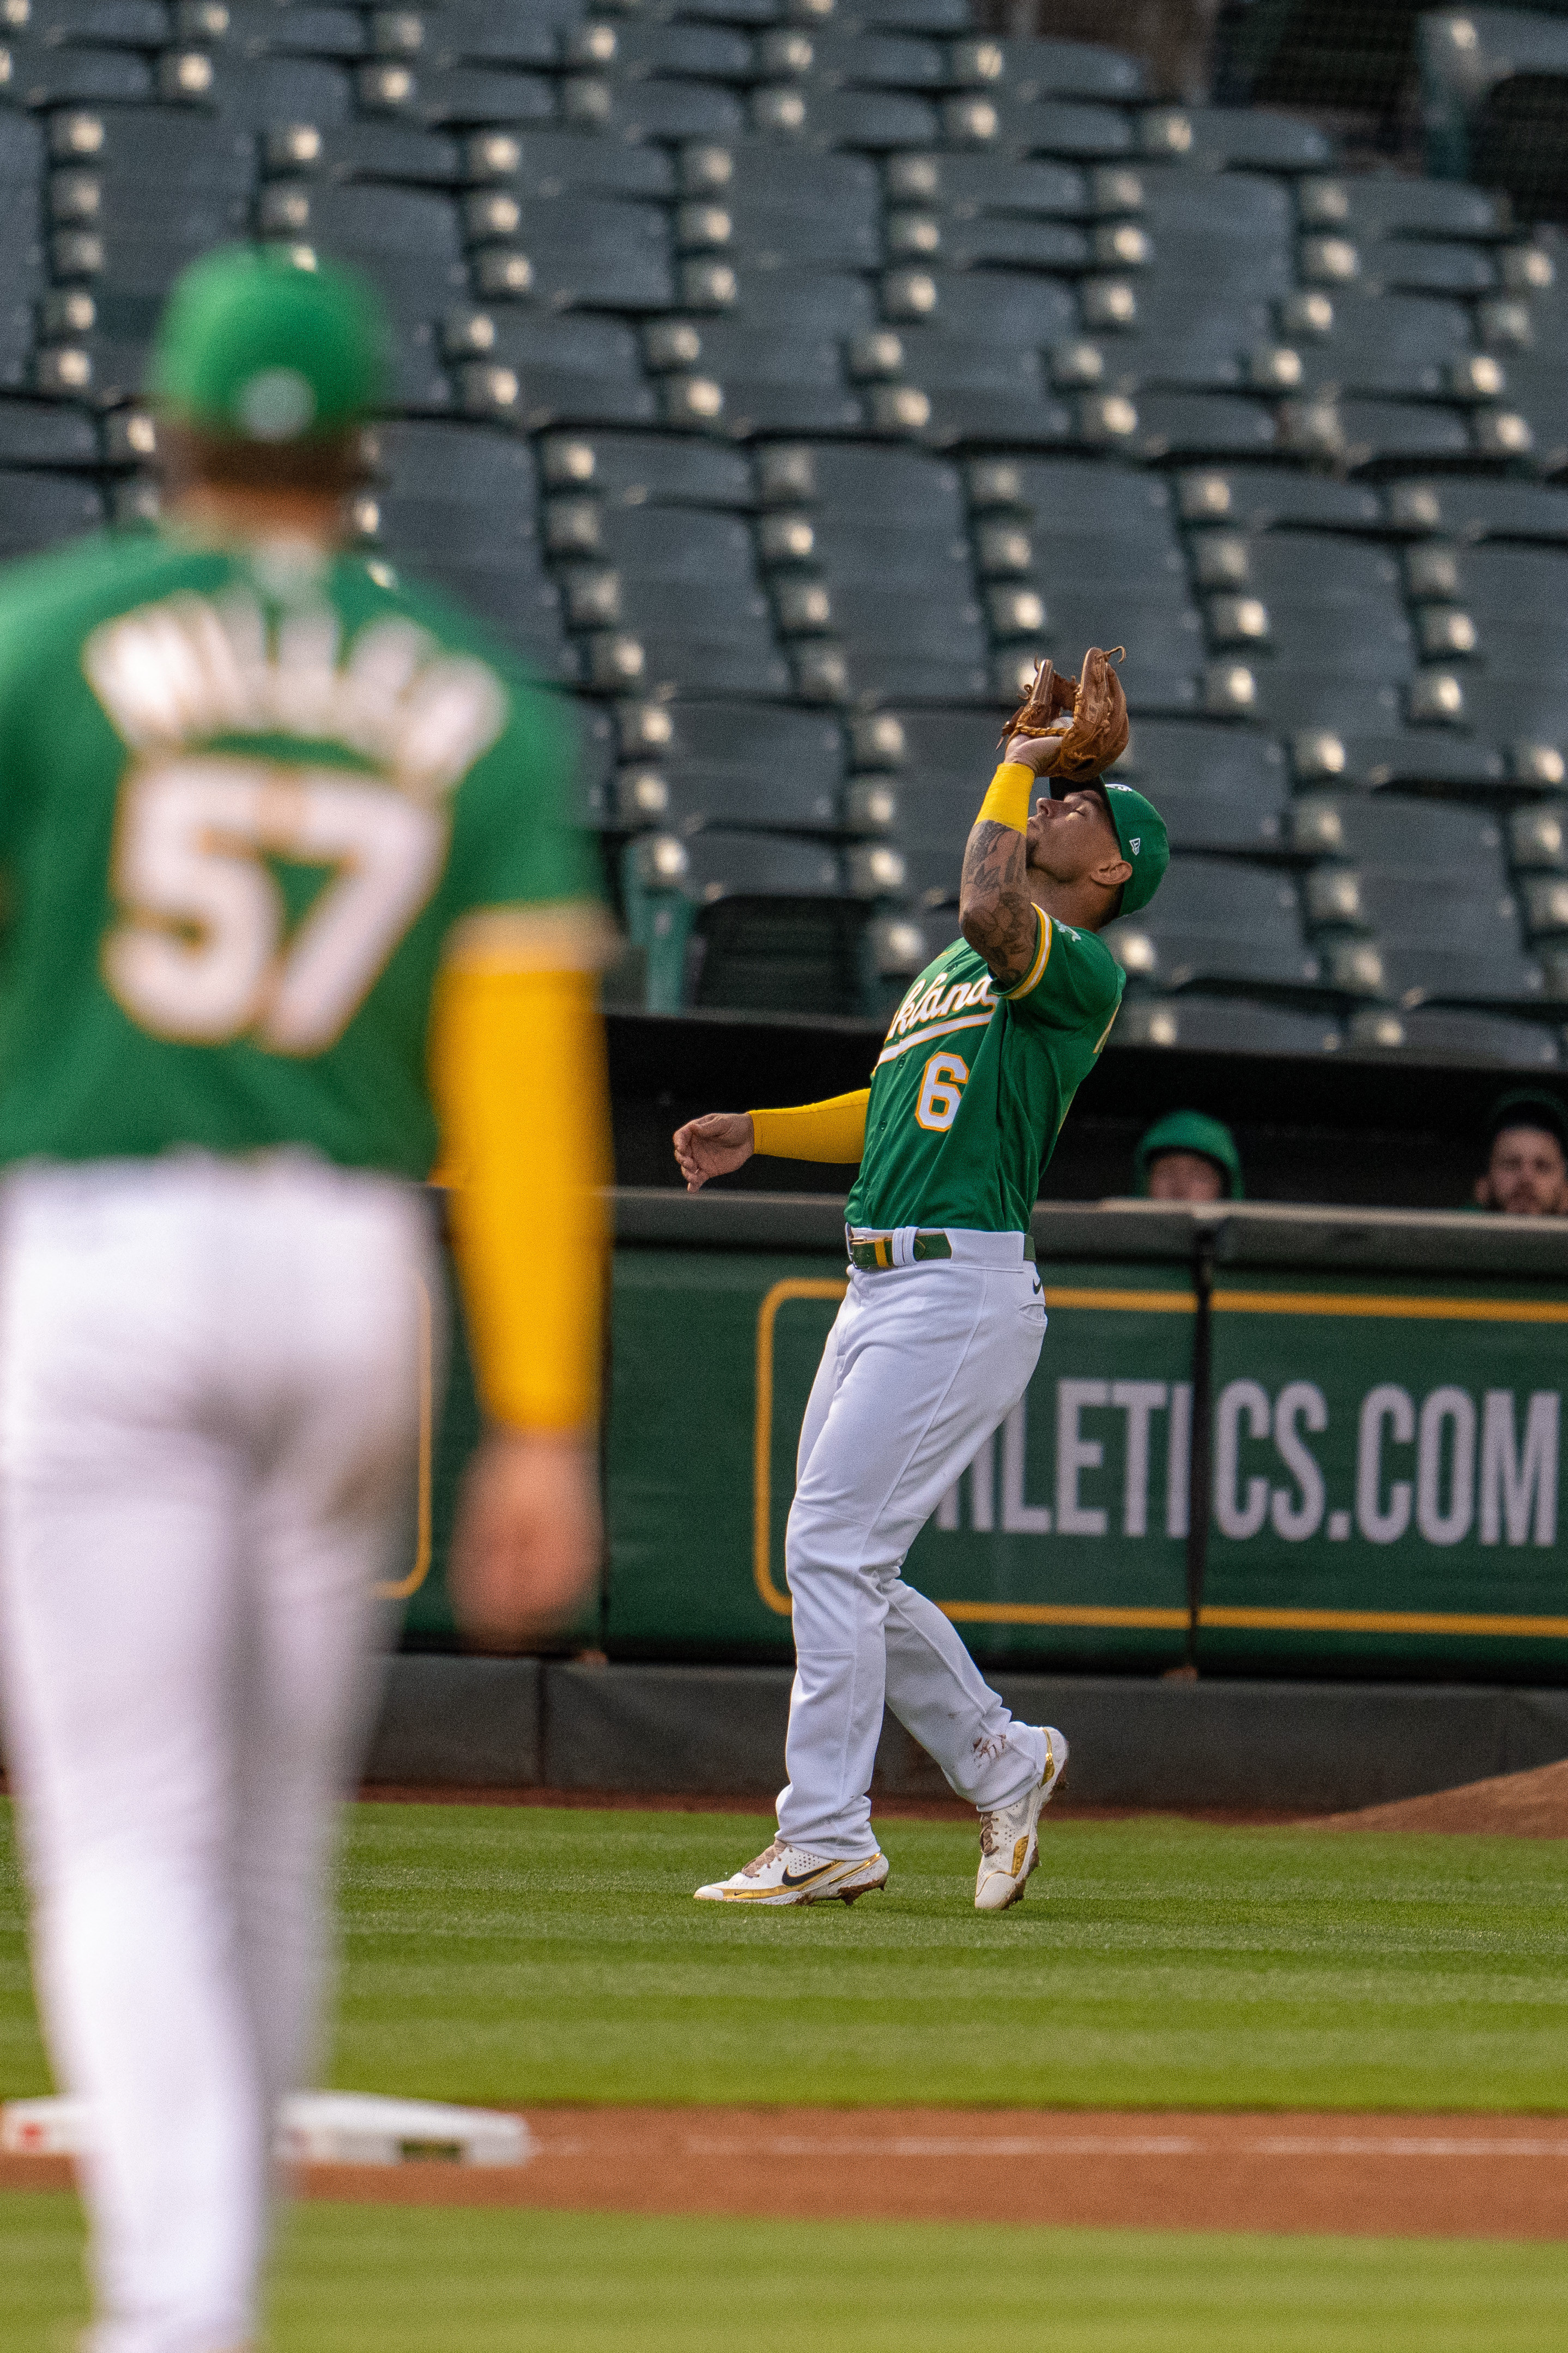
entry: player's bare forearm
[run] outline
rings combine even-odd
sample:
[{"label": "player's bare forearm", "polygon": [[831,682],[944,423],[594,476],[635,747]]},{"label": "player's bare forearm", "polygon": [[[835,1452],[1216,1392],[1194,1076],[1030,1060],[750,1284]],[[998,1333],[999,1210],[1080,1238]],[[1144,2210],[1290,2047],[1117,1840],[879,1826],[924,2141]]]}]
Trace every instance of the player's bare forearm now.
[{"label": "player's bare forearm", "polygon": [[1026,884],[1026,838],[1010,826],[982,818],[973,827],[964,854],[960,899],[960,923],[965,941],[984,957],[1002,988],[1014,986],[1026,976],[1037,954],[1039,935],[1036,908]]}]

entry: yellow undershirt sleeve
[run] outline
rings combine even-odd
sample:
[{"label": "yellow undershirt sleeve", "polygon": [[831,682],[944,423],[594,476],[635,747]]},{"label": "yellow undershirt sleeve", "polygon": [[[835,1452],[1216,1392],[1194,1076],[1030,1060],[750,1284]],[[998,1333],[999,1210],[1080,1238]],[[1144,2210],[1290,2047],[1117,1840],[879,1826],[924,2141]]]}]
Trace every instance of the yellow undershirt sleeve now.
[{"label": "yellow undershirt sleeve", "polygon": [[1031,810],[1031,802],[1039,782],[1032,769],[1020,763],[1004,762],[996,769],[975,821],[1000,823],[1022,833],[1026,830]]},{"label": "yellow undershirt sleeve", "polygon": [[869,1088],[810,1104],[752,1112],[755,1151],[760,1155],[820,1162],[842,1163],[858,1162],[862,1157]]},{"label": "yellow undershirt sleeve", "polygon": [[587,1429],[598,1414],[603,1318],[609,1247],[604,1188],[610,1183],[609,1124],[603,1036],[592,969],[518,969],[458,963],[442,972],[432,1015],[429,1074],[442,1130],[444,1169],[451,1185],[451,1226],[480,1398],[494,1419],[527,1430],[565,1432]]}]

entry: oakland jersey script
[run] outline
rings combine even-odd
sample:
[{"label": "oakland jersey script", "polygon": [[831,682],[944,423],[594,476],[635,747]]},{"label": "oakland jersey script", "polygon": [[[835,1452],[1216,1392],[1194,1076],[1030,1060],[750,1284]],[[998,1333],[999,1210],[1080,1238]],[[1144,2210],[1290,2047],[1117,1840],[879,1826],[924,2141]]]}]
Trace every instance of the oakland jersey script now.
[{"label": "oakland jersey script", "polygon": [[887,1229],[919,1226],[997,1232],[1027,1232],[1039,1180],[1074,1094],[1105,1043],[1120,1005],[1125,976],[1098,934],[1060,924],[1037,908],[1039,936],[1035,962],[1022,982],[1002,996],[983,957],[962,939],[921,972],[898,1009],[873,1071],[860,1172],[846,1209],[851,1227]]},{"label": "oakland jersey script", "polygon": [[7,878],[5,973],[0,1013],[0,1161],[142,1157],[182,1145],[230,1155],[291,1140],[342,1164],[426,1176],[437,1140],[424,1078],[427,1008],[445,934],[469,911],[582,901],[594,894],[558,784],[565,765],[551,702],[439,596],[401,586],[387,568],[288,542],[233,553],[169,535],[98,539],[8,572],[0,602],[0,855]]}]

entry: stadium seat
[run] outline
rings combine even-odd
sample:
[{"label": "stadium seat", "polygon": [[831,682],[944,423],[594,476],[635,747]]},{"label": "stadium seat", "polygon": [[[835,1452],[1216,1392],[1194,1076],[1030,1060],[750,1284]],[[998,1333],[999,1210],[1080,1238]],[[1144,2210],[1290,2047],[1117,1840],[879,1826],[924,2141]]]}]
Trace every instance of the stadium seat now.
[{"label": "stadium seat", "polygon": [[146,58],[120,49],[47,46],[31,41],[6,39],[0,47],[6,68],[4,87],[6,101],[37,111],[85,104],[127,104],[152,100],[154,90],[153,74]]},{"label": "stadium seat", "polygon": [[668,215],[659,206],[574,193],[518,198],[507,191],[476,191],[464,201],[464,222],[471,252],[470,279],[478,299],[517,295],[558,308],[584,307],[637,311],[668,311],[677,300]]},{"label": "stadium seat", "polygon": [[1299,802],[1292,813],[1292,840],[1298,849],[1326,849],[1345,864],[1316,870],[1307,881],[1307,905],[1321,934],[1372,934],[1381,968],[1374,983],[1369,970],[1366,991],[1411,1007],[1429,999],[1459,1003],[1520,1003],[1542,997],[1542,970],[1521,947],[1519,906],[1506,870],[1501,828],[1496,818],[1457,806],[1414,801],[1387,794],[1363,800]]},{"label": "stadium seat", "polygon": [[552,67],[561,60],[563,44],[568,58],[573,54],[569,46],[584,14],[584,0],[527,0],[526,6],[512,5],[512,0],[443,0],[422,19],[423,37],[414,53],[420,62],[456,59],[470,62]]},{"label": "stadium seat", "polygon": [[0,466],[96,469],[100,461],[100,439],[92,417],[85,410],[37,400],[0,399]]},{"label": "stadium seat", "polygon": [[[742,33],[721,25],[628,20],[616,23],[601,18],[572,26],[563,33],[561,47],[564,62],[570,67],[636,80],[651,76],[746,85],[755,78],[757,67],[752,41]],[[438,37],[445,37],[445,10],[435,21]],[[548,53],[542,62],[553,62]]]},{"label": "stadium seat", "polygon": [[405,186],[449,188],[461,185],[468,177],[458,139],[408,121],[355,120],[322,128],[309,124],[271,124],[260,143],[261,167],[264,176],[397,184]]},{"label": "stadium seat", "polygon": [[1416,535],[1443,533],[1475,539],[1495,538],[1568,543],[1568,491],[1543,485],[1455,473],[1438,480],[1404,479],[1391,480],[1383,493],[1388,522],[1396,533]]},{"label": "stadium seat", "polygon": [[1317,298],[1321,329],[1304,332],[1305,320],[1286,320],[1280,332],[1300,362],[1300,382],[1306,388],[1337,394],[1424,398],[1461,392],[1469,380],[1466,365],[1474,354],[1473,320],[1465,303],[1405,294],[1352,291]]},{"label": "stadium seat", "polygon": [[658,401],[642,371],[637,338],[629,327],[617,320],[500,306],[448,314],[443,336],[448,362],[457,371],[462,407],[474,417],[512,418],[534,430],[563,423],[633,425],[655,420]]},{"label": "stadium seat", "polygon": [[1357,1056],[1392,1056],[1420,1060],[1492,1064],[1521,1070],[1561,1068],[1563,1060],[1560,1033],[1549,1024],[1462,1008],[1422,1006],[1398,1011],[1384,1007],[1364,1008],[1352,1015],[1346,1029],[1346,1044]]},{"label": "stadium seat", "polygon": [[1277,468],[1230,466],[1183,473],[1177,488],[1182,521],[1194,526],[1220,523],[1259,532],[1280,524],[1300,524],[1330,530],[1381,533],[1385,527],[1384,511],[1374,490],[1325,477]]},{"label": "stadium seat", "polygon": [[1050,279],[1003,271],[939,272],[923,269],[891,270],[883,281],[883,312],[890,325],[930,324],[951,335],[1005,349],[1047,347],[1076,332],[1079,323],[1078,306],[1068,287]]},{"label": "stadium seat", "polygon": [[1195,983],[1296,990],[1318,986],[1323,979],[1322,961],[1302,934],[1300,890],[1293,878],[1283,872],[1210,856],[1174,857],[1158,896],[1148,908],[1111,923],[1101,935],[1133,981],[1175,991]]},{"label": "stadium seat", "polygon": [[1127,753],[1114,765],[1113,776],[1136,786],[1154,802],[1165,821],[1173,849],[1262,854],[1287,847],[1286,810],[1292,781],[1285,750],[1273,737],[1248,729],[1141,718],[1133,729]]},{"label": "stadium seat", "polygon": [[1301,120],[1245,108],[1195,106],[1149,111],[1138,118],[1137,146],[1141,155],[1216,168],[1291,173],[1320,172],[1333,163],[1333,144],[1321,130]]},{"label": "stadium seat", "polygon": [[73,538],[96,527],[104,520],[104,501],[96,484],[79,476],[7,470],[0,474],[0,555],[6,559],[38,552],[59,540]]},{"label": "stadium seat", "polygon": [[1131,102],[1144,95],[1145,76],[1140,60],[1113,47],[1077,41],[1012,35],[957,43],[950,54],[953,82],[984,90],[1000,86],[1026,99],[1045,97],[1097,100],[1111,103]]},{"label": "stadium seat", "polygon": [[1097,210],[1089,179],[1083,171],[1062,164],[1026,160],[980,151],[900,153],[889,156],[882,165],[883,185],[889,206],[929,207],[956,217],[998,213],[1026,217],[1079,219]]},{"label": "stadium seat", "polygon": [[662,200],[673,194],[676,183],[675,159],[665,149],[603,139],[590,132],[557,128],[509,128],[502,130],[479,130],[463,138],[458,150],[462,177],[472,186],[503,186],[522,196],[556,196],[564,192]]},{"label": "stadium seat", "polygon": [[752,470],[742,454],[723,446],[663,433],[559,433],[545,437],[540,450],[544,482],[553,494],[582,495],[633,506],[653,501],[663,507],[689,507],[745,512],[757,502]]},{"label": "stadium seat", "polygon": [[[614,782],[614,807],[618,820],[626,827],[665,826],[684,837],[708,827],[836,834],[866,829],[845,805],[845,736],[837,721],[777,705],[679,701],[623,703],[617,715],[621,766]],[[897,806],[890,787],[883,786],[883,822],[869,830],[884,833],[891,828]]]},{"label": "stadium seat", "polygon": [[[1068,443],[1077,438],[1076,417],[1067,403],[1049,397],[1043,362],[1035,351],[984,343],[936,328],[902,327],[889,343],[895,364],[876,370],[876,376],[914,388],[924,397],[925,408],[910,413],[921,436],[936,447]],[[889,350],[889,335],[868,339],[876,353]],[[874,417],[878,406],[874,391],[869,396]]]},{"label": "stadium seat", "polygon": [[1111,1048],[1130,1045],[1179,1047],[1191,1050],[1265,1055],[1309,1055],[1337,1051],[1346,1034],[1333,1015],[1239,997],[1212,995],[1194,989],[1172,997],[1127,996],[1109,1041]]},{"label": "stadium seat", "polygon": [[749,317],[660,322],[644,332],[644,353],[648,369],[677,380],[691,370],[722,388],[724,428],[742,438],[763,433],[843,432],[861,424],[861,406],[845,381],[842,350],[836,340],[807,341],[796,334],[763,332]]},{"label": "stadium seat", "polygon": [[742,100],[729,89],[711,82],[668,78],[615,80],[584,74],[568,79],[562,88],[561,112],[565,122],[611,137],[635,141],[732,141],[743,135],[747,120]]}]

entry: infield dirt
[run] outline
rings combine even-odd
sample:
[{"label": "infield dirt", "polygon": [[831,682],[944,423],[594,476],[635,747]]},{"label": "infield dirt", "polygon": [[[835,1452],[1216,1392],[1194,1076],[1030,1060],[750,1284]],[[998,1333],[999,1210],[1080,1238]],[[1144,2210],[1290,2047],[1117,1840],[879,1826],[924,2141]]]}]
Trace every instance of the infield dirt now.
[{"label": "infield dirt", "polygon": [[[1519,2116],[1026,2110],[597,2107],[533,2110],[534,2158],[526,2167],[489,2168],[422,2162],[390,2168],[321,2166],[307,2168],[300,2186],[310,2198],[374,2203],[470,2205],[638,2213],[1097,2226],[1259,2232],[1563,2241],[1568,2234],[1568,2119]],[[64,2159],[0,2158],[0,2189],[66,2187],[71,2176]]]}]

